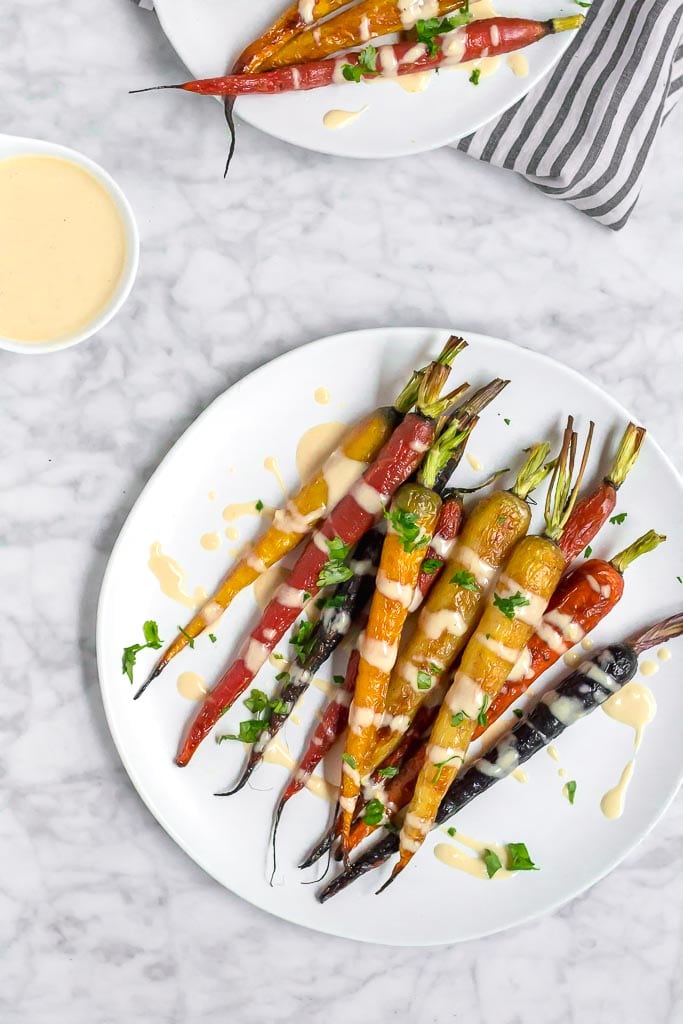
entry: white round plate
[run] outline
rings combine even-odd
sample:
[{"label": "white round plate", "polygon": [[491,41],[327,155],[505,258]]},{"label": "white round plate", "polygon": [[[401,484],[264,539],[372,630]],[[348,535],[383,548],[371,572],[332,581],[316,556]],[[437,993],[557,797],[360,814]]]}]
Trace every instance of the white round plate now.
[{"label": "white round plate", "polygon": [[[390,403],[410,371],[438,352],[447,332],[422,328],[364,330],[322,340],[293,351],[258,369],[215,401],[170,451],[136,503],[114,548],[102,588],[96,641],[101,688],[110,729],[129,776],[155,817],[184,850],[223,885],[258,906],[291,921],[332,934],[394,945],[449,943],[495,932],[543,913],[570,899],[614,867],[656,822],[678,787],[683,767],[680,739],[683,695],[675,659],[683,656],[683,640],[671,644],[674,660],[650,680],[659,710],[645,734],[622,818],[606,821],[599,808],[601,796],[616,783],[633,750],[633,732],[599,710],[560,739],[561,763],[578,785],[574,807],[562,795],[556,764],[543,752],[528,764],[528,785],[507,778],[457,816],[457,829],[486,843],[525,842],[540,870],[486,883],[445,866],[433,856],[434,842],[451,842],[442,832],[431,836],[409,869],[382,897],[371,895],[388,871],[380,868],[322,907],[315,899],[317,872],[301,873],[295,866],[326,826],[332,807],[306,790],[289,803],[280,828],[276,884],[270,888],[269,832],[272,809],[288,775],[279,765],[263,765],[237,796],[219,799],[211,795],[235,779],[245,756],[241,743],[205,741],[187,769],[176,768],[173,760],[183,725],[196,708],[176,692],[179,672],[195,669],[212,686],[258,614],[251,589],[241,594],[216,628],[216,644],[203,637],[174,661],[137,702],[120,666],[123,647],[140,641],[143,621],[153,618],[167,642],[189,616],[186,609],[163,595],[146,562],[155,541],[185,569],[188,589],[214,587],[230,560],[225,548],[208,552],[198,543],[204,533],[225,528],[220,511],[229,503],[259,499],[276,506],[283,496],[263,459],[276,456],[289,489],[298,483],[294,456],[300,436],[315,423],[353,420],[370,408]],[[613,399],[575,372],[547,358],[502,341],[463,332],[471,347],[456,361],[451,380],[480,385],[495,375],[511,379],[509,387],[483,416],[469,447],[486,471],[519,464],[521,449],[542,438],[558,439],[565,414],[574,413],[583,438],[589,417],[597,423],[588,486],[602,477],[629,416]],[[610,557],[650,527],[669,535],[669,542],[628,569],[625,598],[595,633],[596,645],[617,639],[680,608],[682,482],[659,447],[648,438],[635,471],[621,490],[618,509],[629,513],[623,526],[606,524],[593,546],[596,555]],[[295,757],[302,749],[322,694],[312,687],[298,710],[302,724],[288,723],[284,737]],[[239,701],[215,730],[229,733],[249,714]],[[483,477],[463,461],[456,478],[464,487]],[[155,659],[155,651],[141,653],[135,677],[139,683]],[[265,666],[256,684],[271,691],[275,670]],[[332,391],[329,405],[315,404],[314,391],[324,385]],[[560,664],[543,679],[543,689],[568,670]],[[238,521],[246,540],[257,524],[252,518]],[[344,671],[341,655],[326,676]]]},{"label": "white round plate", "polygon": [[[526,94],[548,72],[574,38],[573,31],[546,38],[524,50],[530,70],[526,77],[516,77],[502,58],[498,71],[473,87],[463,70],[435,75],[424,93],[410,94],[394,82],[351,83],[302,93],[240,98],[235,109],[240,118],[267,133],[288,142],[323,153],[360,158],[394,157],[428,151],[459,139],[503,113]],[[287,0],[261,0],[257,3],[241,4],[224,0],[155,0],[155,8],[165,33],[194,78],[224,75],[246,44],[258,37],[285,8]],[[499,15],[544,19],[576,14],[579,9],[567,0],[496,0],[495,9]],[[357,121],[342,130],[327,130],[321,121],[329,109],[359,110],[367,103],[368,109]],[[484,0],[473,0],[472,11]]]}]

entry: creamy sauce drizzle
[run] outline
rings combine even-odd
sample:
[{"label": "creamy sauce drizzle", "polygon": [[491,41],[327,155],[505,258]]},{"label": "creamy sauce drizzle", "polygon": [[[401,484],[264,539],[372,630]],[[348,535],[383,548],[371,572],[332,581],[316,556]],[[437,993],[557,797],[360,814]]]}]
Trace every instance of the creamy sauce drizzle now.
[{"label": "creamy sauce drizzle", "polygon": [[227,527],[225,530],[225,535],[227,539],[233,542],[237,541],[240,537],[240,533],[238,529],[234,527]]},{"label": "creamy sauce drizzle", "polygon": [[603,712],[613,719],[632,728],[634,732],[634,751],[638,750],[641,744],[644,730],[653,719],[657,708],[655,699],[651,690],[643,684],[633,681],[626,685],[601,705]]},{"label": "creamy sauce drizzle", "polygon": [[267,471],[273,474],[284,495],[288,493],[280,470],[278,462],[275,456],[268,456],[264,459],[263,466]]},{"label": "creamy sauce drizzle", "polygon": [[323,126],[329,130],[342,130],[359,119],[368,109],[367,103],[357,111],[350,111],[333,108],[326,112],[323,117]]},{"label": "creamy sauce drizzle", "polygon": [[222,545],[222,537],[216,532],[204,533],[200,539],[200,543],[203,548],[210,551],[217,550]]},{"label": "creamy sauce drizzle", "polygon": [[208,691],[205,681],[200,675],[190,671],[186,671],[179,676],[177,682],[177,692],[184,698],[191,701],[197,701],[202,700]]},{"label": "creamy sauce drizzle", "polygon": [[528,773],[521,768],[517,768],[511,773],[511,777],[520,783],[527,783],[529,779]]},{"label": "creamy sauce drizzle", "polygon": [[289,575],[289,570],[280,565],[275,565],[262,574],[254,581],[253,586],[254,597],[259,608],[263,610],[274,596],[279,587],[283,584]]},{"label": "creamy sauce drizzle", "polygon": [[325,405],[329,403],[331,399],[331,395],[330,390],[326,387],[321,386],[315,389],[314,394],[314,399],[318,404]]},{"label": "creamy sauce drizzle", "polygon": [[515,52],[507,55],[506,63],[516,77],[526,77],[529,72],[529,67],[527,58],[523,53]]},{"label": "creamy sauce drizzle", "polygon": [[469,464],[473,470],[478,472],[483,469],[483,465],[480,460],[470,453],[466,453],[466,457]]},{"label": "creamy sauce drizzle", "polygon": [[645,660],[639,663],[639,670],[642,675],[648,677],[657,673],[659,669],[657,663],[651,660]]},{"label": "creamy sauce drizzle", "polygon": [[662,661],[666,661],[670,660],[672,656],[671,651],[667,648],[663,647],[658,650],[657,655],[658,659]]},{"label": "creamy sauce drizzle", "polygon": [[[228,505],[223,509],[222,514],[223,519],[227,522],[233,522],[245,516],[258,516],[266,513],[266,506],[260,512],[256,507],[257,501],[253,501],[238,503],[233,503]],[[267,511],[273,511],[269,508]]]},{"label": "creamy sauce drizzle", "polygon": [[558,750],[555,746],[551,744],[547,748],[547,753],[549,757],[553,760],[558,763],[560,762],[560,754]]},{"label": "creamy sauce drizzle", "polygon": [[193,595],[189,594],[186,588],[186,574],[179,564],[169,556],[164,554],[160,542],[154,542],[151,546],[148,567],[156,578],[162,591],[166,596],[188,608],[194,610],[204,603],[207,598],[206,591],[200,587],[196,588]]},{"label": "creamy sauce drizzle", "polygon": [[0,335],[26,343],[66,339],[90,324],[112,299],[121,278],[126,256],[126,237],[122,218],[116,203],[102,184],[90,173],[70,160],[46,156],[29,155],[0,160],[0,282]]},{"label": "creamy sauce drizzle", "polygon": [[626,765],[616,786],[605,793],[601,800],[600,807],[604,816],[609,819],[615,819],[621,817],[624,809],[625,799],[626,794],[634,769],[635,761],[631,760]]},{"label": "creamy sauce drizzle", "polygon": [[[481,842],[458,831],[453,839],[461,846],[457,846],[452,843],[438,843],[434,849],[434,856],[445,865],[487,882],[508,879],[515,873],[502,868],[490,880],[488,876],[485,863],[482,856],[485,850],[490,850],[498,855],[501,863],[505,863],[507,856],[505,849],[497,844]],[[479,855],[474,857],[472,853]]]},{"label": "creamy sauce drizzle", "polygon": [[298,443],[296,451],[296,463],[297,471],[302,481],[310,479],[315,471],[319,470],[327,456],[338,446],[348,428],[341,422],[332,421],[316,425],[304,432]]},{"label": "creamy sauce drizzle", "polygon": [[594,648],[594,643],[592,639],[588,638],[584,638],[581,642],[581,646],[584,650],[588,651]]},{"label": "creamy sauce drizzle", "polygon": [[424,92],[429,86],[432,79],[432,75],[431,71],[427,70],[411,74],[401,75],[397,80],[397,84],[406,92],[410,94],[415,94]]},{"label": "creamy sauce drizzle", "polygon": [[[280,736],[276,736],[266,747],[263,758],[268,763],[279,765],[291,771],[296,768],[296,762],[282,740]],[[323,777],[314,774],[306,781],[306,788],[316,796],[331,803],[336,803],[338,795],[338,788]]]}]

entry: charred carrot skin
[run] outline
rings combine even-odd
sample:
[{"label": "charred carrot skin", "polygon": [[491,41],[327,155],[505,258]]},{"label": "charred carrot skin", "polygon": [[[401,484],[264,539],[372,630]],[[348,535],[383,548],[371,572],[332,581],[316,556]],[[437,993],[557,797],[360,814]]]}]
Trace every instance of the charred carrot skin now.
[{"label": "charred carrot skin", "polygon": [[[638,656],[645,650],[675,638],[683,633],[683,611],[621,643],[612,644],[584,661],[553,690],[543,696],[526,717],[497,742],[496,746],[472,764],[452,782],[439,808],[433,827],[442,826],[459,811],[501,779],[506,777],[557,738],[568,728],[588,715],[634,678],[638,668]],[[389,833],[327,885],[317,898],[324,903],[364,874],[386,862],[399,849],[399,837]]]},{"label": "charred carrot skin", "polygon": [[[377,731],[376,716],[382,712],[390,673],[396,659],[400,637],[414,593],[423,557],[423,550],[431,538],[441,504],[439,496],[428,487],[407,483],[397,494],[391,508],[389,525],[383,549],[367,626],[359,645],[360,657],[355,693],[349,713],[349,728],[342,768],[339,829],[343,844],[347,842],[356,802],[361,786],[361,779],[366,770],[366,757]],[[402,533],[403,523],[410,516],[417,534],[410,539]]]},{"label": "charred carrot skin", "polygon": [[377,457],[353,488],[335,507],[299,557],[286,582],[265,610],[257,626],[252,631],[242,652],[205,699],[199,711],[190,724],[176,759],[178,766],[186,766],[199,745],[220,718],[232,705],[253,679],[277,644],[301,613],[305,593],[315,597],[320,588],[318,581],[322,570],[329,558],[329,544],[338,539],[349,546],[355,544],[377,520],[392,495],[414,471],[434,439],[436,425],[434,419],[420,413],[409,413],[387,441]]},{"label": "charred carrot skin", "polygon": [[[436,39],[437,51],[434,56],[427,55],[426,46],[420,52],[424,54],[415,60],[416,46],[411,41],[380,48],[380,62],[390,71],[369,72],[360,67],[360,79],[392,78],[459,64],[486,56],[502,55],[527,46],[550,34],[579,28],[584,16],[579,16],[542,21],[508,18],[493,18],[475,22]],[[212,96],[231,96],[306,91],[347,82],[342,69],[347,65],[355,68],[359,62],[359,52],[351,51],[336,58],[291,65],[255,74],[239,74],[132,91],[137,93],[162,89],[177,89]]]},{"label": "charred carrot skin", "polygon": [[327,16],[347,4],[350,0],[310,0],[310,3],[294,3],[257,39],[247,46],[237,59],[232,69],[233,73],[255,73],[267,64],[274,54],[293,38],[306,31],[310,25]]},{"label": "charred carrot skin", "polygon": [[477,725],[472,739],[478,738],[549,668],[571,647],[597,626],[622,598],[624,587],[624,570],[638,557],[653,550],[666,540],[665,536],[649,531],[609,561],[595,559],[583,563],[563,577],[549,604],[540,626],[534,634],[499,694],[489,706],[485,725]]}]

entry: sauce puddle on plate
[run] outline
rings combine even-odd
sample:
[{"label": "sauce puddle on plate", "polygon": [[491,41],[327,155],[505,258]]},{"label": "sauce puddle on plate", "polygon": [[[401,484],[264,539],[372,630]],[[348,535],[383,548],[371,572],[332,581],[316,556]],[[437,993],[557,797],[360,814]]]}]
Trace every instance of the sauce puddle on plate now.
[{"label": "sauce puddle on plate", "polygon": [[0,336],[26,343],[56,341],[69,338],[95,320],[113,298],[122,276],[126,257],[125,227],[117,204],[106,189],[91,173],[72,161],[56,157],[35,155],[8,158],[0,161],[0,257]]}]

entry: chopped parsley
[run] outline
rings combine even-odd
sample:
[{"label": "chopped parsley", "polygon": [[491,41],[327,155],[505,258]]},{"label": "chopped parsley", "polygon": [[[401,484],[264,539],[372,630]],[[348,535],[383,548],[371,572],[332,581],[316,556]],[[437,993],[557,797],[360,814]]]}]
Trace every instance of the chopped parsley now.
[{"label": "chopped parsley", "polygon": [[369,45],[358,53],[358,61],[355,65],[348,64],[342,65],[342,73],[345,79],[349,81],[360,82],[364,75],[372,75],[379,74],[377,67],[378,50],[373,46]]},{"label": "chopped parsley", "polygon": [[214,633],[210,633],[208,634],[210,642],[213,644],[217,642],[217,638]]},{"label": "chopped parsley", "polygon": [[489,879],[493,878],[497,872],[502,868],[502,864],[497,854],[489,849],[485,849],[482,856],[484,861]]},{"label": "chopped parsley", "polygon": [[425,574],[431,575],[435,573],[441,566],[443,564],[440,559],[434,558],[424,559],[421,569]]},{"label": "chopped parsley", "polygon": [[454,837],[456,834],[456,828],[454,827],[448,827],[447,832],[450,837]]},{"label": "chopped parsley", "polygon": [[354,757],[348,753],[344,753],[342,756],[342,761],[349,765],[353,770],[357,770],[357,763]]},{"label": "chopped parsley", "polygon": [[318,587],[330,586],[347,581],[353,577],[353,571],[344,563],[350,551],[350,545],[345,544],[338,536],[327,541],[330,558],[322,567],[317,582]]},{"label": "chopped parsley", "polygon": [[258,714],[265,710],[269,704],[269,700],[267,695],[264,691],[257,689],[253,689],[248,697],[243,702],[247,709],[253,713]]},{"label": "chopped parsley", "polygon": [[315,639],[313,635],[314,625],[310,620],[302,620],[299,625],[296,631],[290,638],[290,642],[295,649],[300,662],[303,663],[311,652]]},{"label": "chopped parsley", "polygon": [[576,780],[571,780],[566,784],[567,796],[570,804],[574,804],[577,785]]},{"label": "chopped parsley", "polygon": [[676,580],[680,583],[678,584],[683,584],[683,578],[680,576],[676,576]]},{"label": "chopped parsley", "polygon": [[512,871],[523,870],[539,870],[531,859],[525,843],[507,843],[508,861],[508,869]]},{"label": "chopped parsley", "polygon": [[461,710],[451,716],[451,727],[455,728],[461,724],[465,719],[470,719],[470,716],[463,710]]},{"label": "chopped parsley", "polygon": [[290,707],[288,703],[277,698],[271,700],[263,690],[253,689],[243,704],[257,717],[239,722],[238,734],[225,734],[216,736],[216,741],[219,745],[227,740],[234,740],[250,744],[257,742],[269,725],[274,714],[282,716],[289,713]]},{"label": "chopped parsley", "polygon": [[177,626],[179,633],[183,635],[187,641],[191,649],[194,649],[195,642],[194,638],[181,626]]},{"label": "chopped parsley", "polygon": [[585,2],[585,0],[574,0],[575,4],[583,8],[589,8],[593,5],[589,2]]},{"label": "chopped parsley", "polygon": [[163,643],[159,636],[157,623],[152,620],[147,620],[143,625],[143,635],[145,640],[145,644],[135,644],[124,648],[122,656],[122,673],[128,676],[130,683],[133,684],[133,669],[135,665],[137,654],[141,651],[148,648],[157,650],[162,647]]},{"label": "chopped parsley", "polygon": [[487,709],[490,703],[490,696],[485,693],[482,702],[477,718],[478,725],[484,727],[487,725]]},{"label": "chopped parsley", "polygon": [[343,606],[345,602],[345,598],[343,594],[335,595],[330,597],[323,600],[323,607],[327,607],[338,608]]},{"label": "chopped parsley", "polygon": [[627,517],[628,513],[623,511],[622,513],[616,514],[609,519],[610,524],[616,525],[620,525],[624,522]]},{"label": "chopped parsley", "polygon": [[432,673],[436,675],[440,674],[443,670],[443,668],[435,663],[430,661],[429,668]]},{"label": "chopped parsley", "polygon": [[478,68],[473,69],[469,78],[469,82],[475,86],[479,84],[481,75],[481,70]]},{"label": "chopped parsley", "polygon": [[428,672],[422,671],[418,671],[417,676],[417,690],[427,690],[431,688],[432,682],[432,677]]},{"label": "chopped parsley", "polygon": [[513,709],[513,714],[520,720],[523,716],[523,711],[520,709]]},{"label": "chopped parsley", "polygon": [[510,418],[505,417],[504,419],[504,423],[509,426],[511,423],[511,422]]},{"label": "chopped parsley", "polygon": [[512,620],[515,618],[515,609],[530,605],[530,601],[526,598],[518,591],[517,593],[508,597],[502,597],[496,593],[494,595],[493,604],[507,619]]},{"label": "chopped parsley", "polygon": [[589,544],[585,549],[584,554],[584,558],[586,559],[590,557],[592,553],[592,548]]},{"label": "chopped parsley", "polygon": [[220,745],[223,742],[227,740],[237,740],[249,744],[253,744],[260,738],[268,723],[265,719],[252,719],[239,722],[239,734],[225,734],[216,736],[216,743]]},{"label": "chopped parsley", "polygon": [[389,511],[385,510],[384,515],[389,521],[394,532],[406,553],[410,553],[428,545],[430,538],[424,534],[418,521],[417,514],[402,508],[398,507]]},{"label": "chopped parsley", "polygon": [[475,577],[472,573],[465,570],[457,570],[450,581],[451,583],[459,586],[463,589],[474,591],[478,591],[480,588]]},{"label": "chopped parsley", "polygon": [[257,512],[261,512],[264,508],[264,503],[261,499],[257,500],[255,504],[255,508]]},{"label": "chopped parsley", "polygon": [[390,779],[395,777],[399,772],[399,768],[396,766],[388,766],[378,770],[378,775],[383,778]]},{"label": "chopped parsley", "polygon": [[385,811],[384,805],[381,800],[375,798],[369,801],[364,810],[363,819],[364,823],[371,826],[379,825],[384,817]]},{"label": "chopped parsley", "polygon": [[440,762],[435,763],[436,772],[432,780],[433,785],[439,782],[443,768],[457,757],[461,762],[465,759],[461,755],[454,753]]},{"label": "chopped parsley", "polygon": [[503,524],[507,521],[507,517],[500,515],[497,520],[498,524],[502,525]]},{"label": "chopped parsley", "polygon": [[290,676],[289,672],[283,670],[283,671],[278,673],[275,677],[276,681],[284,681],[288,684],[290,680]]},{"label": "chopped parsley", "polygon": [[441,19],[436,17],[418,20],[415,27],[418,41],[426,45],[428,57],[435,57],[439,48],[436,41],[437,37],[448,33],[461,26],[466,25],[473,19],[469,11],[469,3],[464,10],[452,16]]},{"label": "chopped parsley", "polygon": [[345,677],[342,675],[334,675],[333,678],[333,682],[337,685],[343,685],[345,681]]}]

